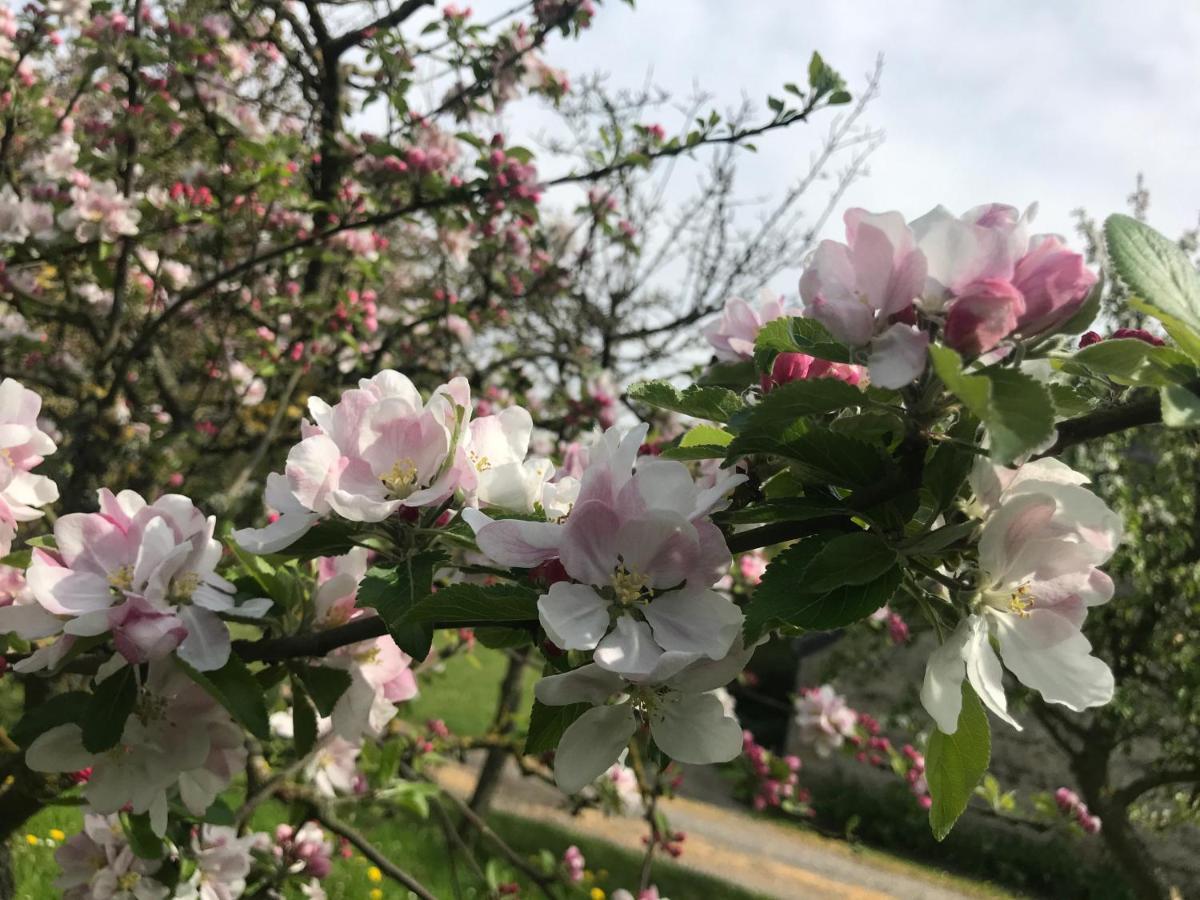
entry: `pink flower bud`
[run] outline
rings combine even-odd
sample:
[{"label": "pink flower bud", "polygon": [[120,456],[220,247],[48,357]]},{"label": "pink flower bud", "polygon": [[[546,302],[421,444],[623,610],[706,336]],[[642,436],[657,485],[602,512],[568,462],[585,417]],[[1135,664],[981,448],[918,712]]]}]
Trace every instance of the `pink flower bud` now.
[{"label": "pink flower bud", "polygon": [[1021,292],[1010,282],[999,279],[983,279],[967,286],[949,308],[944,334],[947,344],[964,354],[976,355],[989,351],[1015,330],[1025,307]]},{"label": "pink flower bud", "polygon": [[1083,256],[1070,250],[1054,235],[1042,237],[1017,263],[1013,279],[1014,285],[1023,295],[1025,307],[1019,318],[1018,327],[1023,335],[1034,335],[1050,330],[1066,321],[1081,307],[1098,277],[1086,268]]}]

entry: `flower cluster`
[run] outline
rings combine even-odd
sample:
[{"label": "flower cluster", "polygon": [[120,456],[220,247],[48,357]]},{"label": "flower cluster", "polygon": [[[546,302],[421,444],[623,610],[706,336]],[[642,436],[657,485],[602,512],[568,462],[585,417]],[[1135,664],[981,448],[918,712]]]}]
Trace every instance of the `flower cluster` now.
[{"label": "flower cluster", "polygon": [[778,756],[757,743],[750,731],[743,731],[743,758],[747,767],[747,777],[740,787],[741,793],[758,812],[771,808],[783,810],[788,813],[807,816],[813,814],[808,804],[810,796],[808,791],[799,787],[799,772],[801,768],[801,759],[795,755]]},{"label": "flower cluster", "polygon": [[9,554],[18,524],[42,517],[41,507],[58,500],[58,488],[51,479],[31,472],[48,456],[56,451],[55,441],[39,425],[38,418],[42,404],[41,397],[12,378],[5,378],[0,384],[0,558]]},{"label": "flower cluster", "polygon": [[[702,489],[682,463],[637,455],[648,430],[644,425],[626,432],[610,428],[591,449],[575,502],[561,522],[494,520],[479,510],[463,511],[483,553],[500,564],[527,569],[553,562],[559,573],[538,601],[539,619],[548,636],[560,649],[590,652],[593,662],[576,670],[543,679],[536,688],[539,700],[552,705],[585,702],[597,705],[566,730],[556,758],[556,778],[571,793],[590,783],[616,759],[643,719],[648,721],[656,742],[670,757],[686,762],[709,762],[732,758],[740,746],[740,730],[711,691],[729,681],[741,666],[729,670],[725,662],[746,657],[735,645],[742,623],[741,611],[711,586],[727,571],[732,560],[721,534],[708,516],[745,476],[724,474],[713,486]],[[604,705],[611,696],[624,694],[632,686],[637,689],[623,703]]]},{"label": "flower cluster", "polygon": [[1113,676],[1106,663],[1091,655],[1091,645],[1080,631],[1089,607],[1106,603],[1113,596],[1113,581],[1097,567],[1108,561],[1122,539],[1121,519],[1083,485],[1088,479],[1055,459],[1040,459],[1012,469],[979,460],[970,477],[977,512],[982,516],[975,608],[930,657],[921,694],[923,704],[945,734],[955,733],[962,702],[961,683],[966,677],[986,707],[1019,730],[1020,726],[1007,710],[1000,661],[1021,683],[1039,692],[1045,700],[1079,711],[1109,702],[1113,692]]},{"label": "flower cluster", "polygon": [[827,757],[834,751],[840,749],[847,740],[855,737],[860,714],[847,705],[844,697],[837,693],[830,684],[803,689],[793,700],[795,722],[802,742],[811,745],[820,757]]},{"label": "flower cluster", "polygon": [[[92,807],[105,815],[124,809],[148,814],[150,823],[157,835],[165,832],[170,801],[177,798],[191,814],[201,818],[233,778],[244,770],[246,755],[244,732],[222,707],[169,658],[151,663],[146,681],[139,689],[135,711],[128,719],[115,749],[96,754],[85,749],[83,729],[76,722],[58,725],[37,736],[26,753],[26,765],[38,772],[74,772],[91,768],[84,789],[84,796]],[[122,677],[119,670],[107,678]]]},{"label": "flower cluster", "polygon": [[466,501],[528,512],[542,499],[542,488],[554,470],[545,460],[525,460],[533,423],[527,411],[517,406],[471,421],[470,387],[459,377],[438,388],[426,401],[407,377],[389,369],[343,393],[334,406],[314,397],[309,400],[310,421],[304,423],[302,441],[290,450],[284,472],[269,475],[265,500],[280,516],[265,528],[239,530],[234,536],[243,547],[257,553],[276,552],[292,545],[321,519],[331,515],[360,524],[381,522],[402,510],[437,509],[459,490]]},{"label": "flower cluster", "polygon": [[61,871],[53,884],[65,900],[99,900],[103,898],[131,898],[135,900],[163,900],[172,893],[167,886],[153,877],[162,865],[160,860],[145,860],[135,854],[124,833],[118,816],[89,813],[84,816],[82,831],[70,837],[54,854]]},{"label": "flower cluster", "polygon": [[1059,787],[1054,794],[1055,804],[1063,815],[1072,819],[1088,834],[1097,834],[1101,831],[1102,823],[1099,817],[1091,814],[1087,806],[1075,792],[1065,787]]},{"label": "flower cluster", "polygon": [[188,664],[203,671],[223,667],[230,653],[229,633],[220,613],[255,618],[265,615],[272,602],[261,597],[235,605],[233,585],[215,572],[223,550],[214,538],[215,518],[204,516],[187,497],[167,493],[151,503],[130,490],[114,494],[104,488],[98,493],[99,512],[65,514],[54,523],[55,550],[36,548],[27,575],[28,586],[38,606],[13,607],[22,611],[21,620],[0,621],[24,638],[39,638],[61,633],[62,637],[20,664],[22,672],[54,665],[79,638],[110,634],[119,653],[132,664],[161,659],[173,652]]},{"label": "flower cluster", "polygon": [[919,327],[917,312],[939,326],[945,343],[965,354],[976,355],[991,351],[1009,336],[1034,337],[1059,327],[1079,309],[1097,280],[1080,255],[1068,249],[1057,235],[1028,235],[1035,208],[1022,213],[1010,206],[993,204],[977,207],[958,217],[940,206],[908,224],[898,212],[874,214],[855,208],[845,214],[846,242],[822,241],[799,282],[806,315],[821,322],[838,341],[867,353],[871,382],[884,388],[901,388],[923,371],[930,332]]}]

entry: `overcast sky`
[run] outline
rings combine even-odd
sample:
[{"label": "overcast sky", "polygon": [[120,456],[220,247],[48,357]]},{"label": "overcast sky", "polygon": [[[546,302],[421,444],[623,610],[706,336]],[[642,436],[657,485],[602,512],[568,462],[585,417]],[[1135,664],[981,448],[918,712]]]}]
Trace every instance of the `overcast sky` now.
[{"label": "overcast sky", "polygon": [[[607,0],[590,31],[577,42],[554,41],[548,61],[573,73],[606,71],[613,85],[638,86],[652,69],[655,83],[684,95],[697,84],[716,96],[718,107],[736,104],[744,94],[759,103],[788,80],[803,84],[808,57],[815,48],[857,88],[881,52],[885,59],[881,95],[868,112],[869,124],[886,132],[886,141],[872,158],[870,176],[851,187],[845,203],[875,210],[898,209],[911,219],[939,202],[959,212],[982,202],[1041,203],[1036,230],[1072,232],[1071,209],[1082,206],[1098,217],[1124,208],[1138,171],[1144,172],[1152,192],[1151,222],[1172,235],[1196,222],[1200,195],[1200,3],[1165,0],[1007,0],[1003,2],[856,0],[641,0],[633,11],[617,0]],[[819,139],[818,128],[798,127],[760,142],[760,154],[746,157],[741,183],[753,193],[769,194],[798,173]],[[478,0],[473,4],[479,19],[504,6],[503,0]]]}]

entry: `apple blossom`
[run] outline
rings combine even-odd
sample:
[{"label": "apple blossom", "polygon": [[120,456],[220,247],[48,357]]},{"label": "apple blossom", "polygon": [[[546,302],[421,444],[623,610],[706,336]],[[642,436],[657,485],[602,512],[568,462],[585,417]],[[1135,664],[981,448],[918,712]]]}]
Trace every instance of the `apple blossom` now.
[{"label": "apple blossom", "polygon": [[228,658],[231,643],[220,612],[258,618],[270,607],[270,601],[261,598],[235,605],[232,585],[214,571],[223,551],[213,536],[216,519],[204,516],[186,496],[167,493],[150,504],[131,490],[115,495],[103,488],[99,493],[99,512],[66,514],[55,523],[56,550],[36,549],[26,577],[30,588],[44,612],[58,619],[66,636],[83,637],[111,633],[117,650],[132,664],[160,658],[174,651],[186,662],[202,671],[220,668]]},{"label": "apple blossom", "polygon": [[847,243],[822,240],[800,280],[800,292],[805,304],[805,314],[821,322],[836,339],[853,348],[869,348],[868,367],[872,382],[886,388],[899,388],[911,382],[924,368],[928,335],[911,327],[912,303],[919,298],[926,279],[926,259],[916,245],[916,237],[898,212],[874,214],[853,208],[845,213]]},{"label": "apple blossom", "polygon": [[161,861],[143,859],[135,855],[126,838],[117,816],[88,813],[83,816],[83,830],[69,838],[54,854],[61,872],[52,885],[61,892],[62,900],[162,900],[171,895],[170,889],[153,877],[161,866]]},{"label": "apple blossom", "polygon": [[785,352],[778,355],[773,362],[771,373],[761,377],[761,386],[764,392],[793,381],[820,378],[835,378],[856,386],[866,373],[858,366],[817,359],[802,353]]},{"label": "apple blossom", "polygon": [[535,695],[542,704],[557,706],[585,703],[591,706],[565,730],[555,755],[554,770],[557,785],[567,793],[575,793],[589,785],[621,757],[631,738],[644,723],[662,753],[680,762],[698,764],[725,762],[737,756],[742,746],[742,732],[736,718],[726,711],[715,691],[733,679],[747,663],[753,651],[737,642],[728,655],[718,660],[696,659],[684,666],[666,665],[642,686],[628,684],[621,676],[591,663],[562,674],[544,677],[535,686]]},{"label": "apple blossom", "polygon": [[801,740],[813,746],[820,757],[828,757],[832,751],[840,748],[846,739],[854,734],[859,714],[846,705],[845,698],[838,694],[831,685],[826,684],[819,687],[806,689],[793,699],[794,719],[800,730]]},{"label": "apple blossom", "polygon": [[0,557],[11,553],[12,541],[19,523],[35,520],[44,514],[38,508],[58,500],[58,488],[52,480],[42,475],[33,474],[32,470],[57,449],[55,442],[39,425],[38,416],[41,410],[41,397],[12,378],[5,378],[0,384]]},{"label": "apple blossom", "polygon": [[74,772],[89,767],[93,770],[83,790],[85,798],[98,812],[111,813],[127,807],[136,813],[148,813],[155,834],[165,833],[169,802],[174,793],[193,816],[202,816],[232,779],[243,771],[246,758],[243,731],[205,690],[189,677],[171,660],[151,662],[149,676],[141,687],[135,713],[129,717],[115,750],[94,754],[84,749],[81,726],[73,723],[58,725],[37,736],[26,752],[26,765],[38,772]]},{"label": "apple blossom", "polygon": [[1080,630],[1089,607],[1107,602],[1113,596],[1113,581],[1097,568],[1110,558],[1122,538],[1120,519],[1098,498],[1079,484],[1083,478],[1058,461],[1040,460],[1013,470],[980,463],[971,477],[978,503],[987,512],[979,540],[979,592],[971,612],[929,659],[921,700],[944,733],[954,733],[961,707],[960,685],[965,676],[986,706],[1014,727],[1021,728],[1007,711],[1000,660],[1026,686],[1039,692],[1045,700],[1078,711],[1107,703],[1113,692],[1113,676],[1105,663],[1091,655],[1091,646]]},{"label": "apple blossom", "polygon": [[[358,769],[358,758],[361,752],[361,734],[354,740],[349,740],[333,732],[333,717],[320,717],[317,721],[318,744],[305,762],[302,772],[305,778],[321,796],[330,797],[354,793],[360,784],[360,775]],[[269,721],[272,732],[279,737],[291,740],[295,735],[292,709],[271,713]]]},{"label": "apple blossom", "polygon": [[111,181],[97,181],[86,186],[74,185],[70,191],[71,205],[59,215],[59,223],[64,231],[73,231],[76,241],[83,242],[98,240],[102,242],[115,242],[119,237],[137,235],[141,214],[130,199],[121,194],[116,184]]},{"label": "apple blossom", "polygon": [[720,317],[705,328],[704,334],[719,360],[727,362],[735,362],[752,359],[757,335],[765,324],[789,314],[782,299],[764,290],[757,309],[745,300],[735,297],[727,300]]},{"label": "apple blossom", "polygon": [[636,681],[661,676],[672,665],[679,667],[702,656],[717,660],[726,654],[740,628],[742,615],[727,598],[709,588],[732,561],[719,531],[708,518],[727,491],[745,479],[740,475],[725,475],[713,488],[700,489],[683,463],[646,457],[634,465],[637,451],[647,432],[643,425],[626,433],[610,428],[594,448],[581,482],[579,498],[561,524],[492,519],[476,511],[464,511],[464,517],[475,531],[481,551],[500,564],[527,568],[557,556],[571,580],[554,583],[538,602],[539,620],[552,641],[564,649],[591,650],[598,665]]},{"label": "apple blossom", "polygon": [[178,900],[237,900],[245,891],[253,860],[251,851],[266,845],[267,835],[260,833],[251,833],[241,836],[233,827],[205,824],[193,832],[188,856],[197,864],[194,873],[186,882],[178,887],[175,896]]}]

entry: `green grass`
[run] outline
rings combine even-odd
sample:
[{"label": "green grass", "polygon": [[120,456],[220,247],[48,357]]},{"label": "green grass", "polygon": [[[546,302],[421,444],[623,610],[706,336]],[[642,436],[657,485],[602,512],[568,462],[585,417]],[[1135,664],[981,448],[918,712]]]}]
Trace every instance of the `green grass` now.
[{"label": "green grass", "polygon": [[[498,702],[500,685],[509,664],[504,652],[478,646],[472,653],[455,655],[434,671],[422,676],[420,695],[400,707],[402,717],[419,725],[430,719],[441,718],[453,733],[461,735],[481,735],[488,731]],[[517,718],[520,726],[524,726],[533,700],[533,686],[538,676],[537,664],[526,666],[523,698]]]},{"label": "green grass", "polygon": [[[372,842],[395,863],[423,883],[438,897],[455,898],[454,876],[443,833],[437,825],[402,810],[380,811],[372,809],[357,817],[352,810],[344,817],[368,833]],[[557,859],[569,844],[576,844],[587,859],[589,886],[599,886],[609,893],[616,888],[636,886],[642,860],[640,856],[553,826],[496,813],[489,820],[493,828],[516,851],[534,862],[544,847]],[[80,829],[81,817],[78,808],[57,808],[43,811],[28,823],[25,831],[40,841],[32,846],[22,834],[14,844],[13,857],[16,891],[13,900],[51,900],[58,895],[49,884],[57,872],[50,830],[56,828],[70,835]],[[732,900],[761,900],[760,895],[753,894],[666,862],[656,862],[654,880],[664,895],[679,900],[704,897]],[[385,898],[403,898],[406,892],[388,880],[376,884],[367,876],[371,864],[355,851],[349,859],[336,856],[333,871],[323,884],[330,900],[365,900],[372,888],[380,887]],[[271,832],[277,824],[289,819],[287,807],[273,803],[260,810],[251,821],[253,829]],[[463,898],[480,898],[486,896],[479,879],[460,860],[457,873]],[[512,871],[505,874],[522,885],[522,896],[535,896],[528,881]]]}]

